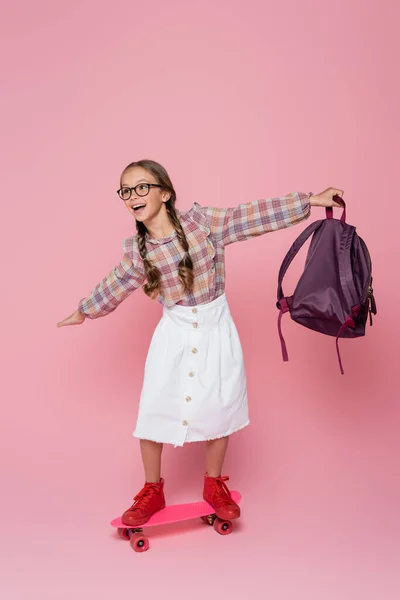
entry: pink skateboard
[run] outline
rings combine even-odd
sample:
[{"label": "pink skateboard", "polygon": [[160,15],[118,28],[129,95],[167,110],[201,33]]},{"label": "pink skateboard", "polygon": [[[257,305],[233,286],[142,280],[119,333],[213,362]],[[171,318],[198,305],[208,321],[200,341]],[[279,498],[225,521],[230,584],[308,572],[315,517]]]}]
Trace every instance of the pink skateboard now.
[{"label": "pink skateboard", "polygon": [[[163,525],[197,518],[201,518],[203,522],[214,526],[215,531],[222,535],[226,535],[232,532],[233,526],[232,521],[219,519],[215,514],[212,507],[209,503],[203,501],[199,502],[167,506],[153,515],[143,526],[148,527],[156,525]],[[143,533],[143,527],[129,527],[123,523],[121,517],[111,520],[111,525],[116,528],[119,536],[125,540],[130,540],[130,544],[134,551],[139,552],[143,552],[149,549],[149,540]],[[241,499],[241,494],[237,491],[232,491],[231,494],[233,500],[238,504]]]}]

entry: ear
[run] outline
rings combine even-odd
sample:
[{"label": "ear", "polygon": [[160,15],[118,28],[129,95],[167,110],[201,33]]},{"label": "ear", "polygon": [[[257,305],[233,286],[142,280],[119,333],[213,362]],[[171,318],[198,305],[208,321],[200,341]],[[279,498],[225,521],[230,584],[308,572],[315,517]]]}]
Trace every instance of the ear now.
[{"label": "ear", "polygon": [[171,194],[168,192],[162,192],[162,202],[166,203],[171,197]]}]

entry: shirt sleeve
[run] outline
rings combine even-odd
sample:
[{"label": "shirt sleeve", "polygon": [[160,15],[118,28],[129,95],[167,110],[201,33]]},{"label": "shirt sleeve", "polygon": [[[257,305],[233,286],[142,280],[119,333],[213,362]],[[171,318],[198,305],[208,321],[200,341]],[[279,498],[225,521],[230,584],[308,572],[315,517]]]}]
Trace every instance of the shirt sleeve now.
[{"label": "shirt sleeve", "polygon": [[111,271],[92,291],[89,296],[80,300],[78,310],[88,318],[93,319],[104,316],[114,311],[123,300],[143,284],[145,279],[144,272],[135,265],[127,252],[125,252],[121,261]]},{"label": "shirt sleeve", "polygon": [[263,199],[240,204],[232,208],[199,207],[207,219],[211,234],[225,246],[239,241],[243,241],[263,234],[292,226],[308,218],[310,214],[310,198],[314,193],[293,192],[283,197]]}]

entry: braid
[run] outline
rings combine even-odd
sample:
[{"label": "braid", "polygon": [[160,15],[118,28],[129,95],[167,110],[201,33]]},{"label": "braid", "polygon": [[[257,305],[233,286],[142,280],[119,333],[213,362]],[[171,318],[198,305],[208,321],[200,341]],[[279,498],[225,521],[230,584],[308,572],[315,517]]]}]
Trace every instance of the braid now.
[{"label": "braid", "polygon": [[[147,159],[143,159],[129,164],[124,170],[121,176],[121,185],[123,175],[126,171],[139,167],[145,170],[153,176],[162,188],[170,193],[170,197],[165,204],[170,220],[176,231],[178,239],[184,251],[184,255],[178,266],[178,276],[184,288],[184,291],[192,292],[194,282],[193,263],[189,253],[189,245],[177,213],[175,208],[176,194],[170,178],[164,167],[155,161]],[[147,281],[143,287],[144,292],[150,297],[154,299],[161,293],[161,272],[147,257],[146,239],[147,229],[145,225],[139,221],[136,221],[137,233],[137,242],[140,255],[143,261],[145,276]]]},{"label": "braid", "polygon": [[170,198],[166,204],[167,210],[173,225],[176,231],[178,239],[185,253],[178,267],[178,276],[184,287],[184,290],[191,292],[193,288],[194,277],[193,270],[193,263],[189,253],[189,245],[187,239],[176,211],[174,201]]},{"label": "braid", "polygon": [[145,237],[147,230],[145,226],[141,222],[137,221],[136,224],[138,233],[137,238],[139,253],[143,261],[145,273],[145,275],[147,282],[143,287],[144,293],[154,300],[157,297],[161,290],[161,271],[147,259],[147,252],[146,248]]}]

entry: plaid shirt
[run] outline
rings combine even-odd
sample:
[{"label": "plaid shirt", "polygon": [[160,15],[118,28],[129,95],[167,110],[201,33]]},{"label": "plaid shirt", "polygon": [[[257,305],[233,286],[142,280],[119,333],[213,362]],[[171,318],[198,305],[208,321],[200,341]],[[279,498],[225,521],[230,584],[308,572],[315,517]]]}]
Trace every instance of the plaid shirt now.
[{"label": "plaid shirt", "polygon": [[[308,218],[310,214],[310,204],[309,199],[312,193],[293,192],[281,198],[273,198],[244,203],[232,208],[201,207],[197,202],[186,212],[177,211],[188,242],[194,267],[194,284],[192,293],[184,293],[178,275],[178,265],[184,253],[180,245],[175,231],[168,237],[157,239],[146,236],[147,258],[160,268],[162,290],[157,299],[163,305],[170,307],[176,304],[191,306],[210,302],[223,294],[225,285],[225,267],[224,254],[225,246],[270,232],[292,226]],[[145,283],[143,262],[139,254],[136,235],[124,240],[122,245],[124,253],[122,260],[93,290],[90,295],[80,301],[78,308],[87,317],[92,319],[103,316],[115,310],[120,303],[130,294]]]}]

